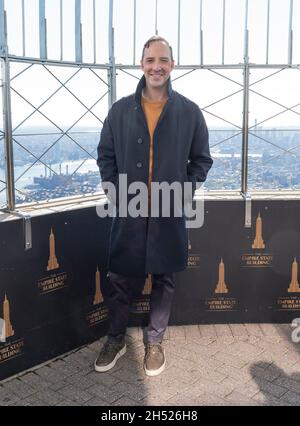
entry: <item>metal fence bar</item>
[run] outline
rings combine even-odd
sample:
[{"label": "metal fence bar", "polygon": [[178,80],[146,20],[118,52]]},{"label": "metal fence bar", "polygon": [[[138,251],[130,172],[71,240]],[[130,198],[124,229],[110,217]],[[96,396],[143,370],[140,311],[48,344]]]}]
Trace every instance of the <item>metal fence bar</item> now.
[{"label": "metal fence bar", "polygon": [[247,55],[248,58],[248,0],[245,0],[245,12],[244,29],[244,60]]},{"label": "metal fence bar", "polygon": [[225,22],[226,4],[226,0],[223,0],[223,12],[222,29],[222,64],[224,64],[225,45]]},{"label": "metal fence bar", "polygon": [[22,49],[23,55],[24,57],[26,53],[25,36],[25,9],[24,0],[22,0],[21,10],[22,14]]},{"label": "metal fence bar", "polygon": [[81,0],[75,0],[75,56],[76,62],[82,63],[82,35],[81,14]]},{"label": "metal fence bar", "polygon": [[63,61],[63,10],[62,1],[64,0],[60,0],[60,60]]},{"label": "metal fence bar", "polygon": [[268,0],[267,9],[267,29],[266,46],[266,64],[268,64],[269,60],[269,38],[270,32],[269,34],[270,22],[270,0]]},{"label": "metal fence bar", "polygon": [[109,62],[110,66],[108,70],[108,80],[109,90],[108,103],[109,109],[115,101],[116,99],[116,69],[114,53],[114,39],[113,16],[113,0],[109,0],[109,23],[108,34],[109,34],[108,38],[109,46]]},{"label": "metal fence bar", "polygon": [[40,52],[40,58],[43,59],[47,59],[47,40],[46,27],[45,6],[45,0],[39,0],[39,32]]},{"label": "metal fence bar", "polygon": [[249,64],[249,53],[248,49],[249,43],[248,18],[248,0],[246,0],[245,9],[244,46],[244,61],[243,84],[243,118],[242,133],[243,131],[242,140],[242,159],[241,182],[241,190],[242,194],[247,194],[248,165],[248,136],[249,100],[249,79],[250,75]]},{"label": "metal fence bar", "polygon": [[293,21],[293,0],[290,0],[289,22],[288,44],[288,63],[289,65],[292,63],[293,47],[293,31],[292,27]]},{"label": "metal fence bar", "polygon": [[[38,58],[28,57],[24,57],[26,58],[15,56],[10,55],[8,56],[11,62],[19,62],[33,64],[42,64],[58,66],[65,67],[65,66],[78,68],[79,63],[77,63],[73,61],[66,61],[54,60],[46,59],[42,61]],[[93,64],[93,68],[100,69],[108,69],[110,65],[106,64]],[[91,63],[87,63],[83,62],[80,65],[81,68],[89,68],[91,67]],[[130,69],[130,66],[126,66],[129,67]],[[284,64],[283,67],[285,66]]]},{"label": "metal fence bar", "polygon": [[96,62],[96,11],[95,0],[93,0],[93,45],[94,61],[94,65]]},{"label": "metal fence bar", "polygon": [[7,205],[8,209],[13,210],[15,207],[15,198],[14,175],[13,148],[12,128],[11,113],[11,102],[10,79],[10,64],[8,58],[3,58],[1,62],[1,70],[3,83],[2,86],[3,110],[4,139],[5,158],[6,158],[5,164],[6,186]]},{"label": "metal fence bar", "polygon": [[178,46],[177,53],[177,65],[181,64],[180,63],[180,32],[181,22],[180,18],[181,14],[181,0],[178,0],[178,23],[177,40],[177,48]]},{"label": "metal fence bar", "polygon": [[135,64],[136,58],[136,0],[134,0],[134,17],[133,34],[133,65]]},{"label": "metal fence bar", "polygon": [[202,5],[202,0],[200,0],[200,47],[200,64],[203,65],[203,37],[202,20],[202,9],[203,3]]},{"label": "metal fence bar", "polygon": [[155,35],[158,35],[157,18],[158,4],[158,0],[156,0],[155,7]]},{"label": "metal fence bar", "polygon": [[5,56],[7,52],[7,40],[5,28],[6,27],[5,22],[5,21],[4,0],[0,0],[0,54],[1,56]]},{"label": "metal fence bar", "polygon": [[249,126],[248,122],[249,112],[249,67],[247,63],[245,63],[244,74],[244,80],[243,103],[243,125],[242,148],[242,168],[241,185],[241,189],[242,193],[247,193],[248,166],[248,139],[249,131],[248,126]]}]

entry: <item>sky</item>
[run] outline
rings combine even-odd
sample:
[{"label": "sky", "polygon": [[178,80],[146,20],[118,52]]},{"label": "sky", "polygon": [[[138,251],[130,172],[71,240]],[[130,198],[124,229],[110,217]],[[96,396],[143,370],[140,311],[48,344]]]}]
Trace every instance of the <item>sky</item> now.
[{"label": "sky", "polygon": [[[178,14],[178,0],[158,0],[157,28],[159,34],[167,38],[172,46],[176,64],[190,66],[200,64],[200,20],[203,32],[203,64],[208,65],[219,65],[222,61],[223,0],[202,0],[202,14],[200,8],[201,0],[181,0],[180,16]],[[184,77],[175,79],[187,71],[175,70],[173,74],[174,88],[196,102],[203,109],[210,128],[231,125],[238,127],[242,125],[242,91],[243,75],[242,70],[197,70]],[[272,120],[265,121],[262,125],[271,127],[300,126],[299,115],[291,111],[279,114],[286,107],[290,108],[300,102],[300,70],[290,69],[275,74],[270,78],[259,83],[253,84],[276,70],[251,70],[250,80],[252,89],[275,100],[276,104],[254,93],[250,97],[250,125],[262,122],[271,116],[276,115]],[[117,64],[138,65],[143,44],[155,31],[155,10],[156,0],[136,0],[136,41],[134,42],[133,0],[114,0],[115,59]],[[49,67],[55,76],[37,64],[12,81],[12,87],[32,102],[32,107],[16,93],[12,93],[13,124],[14,128],[59,87],[58,79],[64,82],[70,77],[70,69]],[[82,0],[81,18],[82,26],[83,61],[100,64],[108,63],[108,0]],[[226,0],[224,55],[225,64],[241,64],[243,59],[246,0]],[[269,63],[286,63],[288,55],[288,33],[290,0],[270,0],[270,16]],[[267,0],[248,0],[249,59],[251,63],[266,64],[267,22]],[[66,89],[60,89],[53,99],[42,107],[43,112],[65,129],[86,111]],[[97,70],[96,75],[90,71],[81,72],[66,85],[89,108],[107,91],[107,87],[98,77],[107,82],[106,72]],[[8,23],[8,44],[10,54],[23,56],[21,0],[4,0]],[[46,0],[47,36],[48,59],[60,60],[60,0]],[[25,0],[25,56],[39,57],[39,37],[38,0]],[[74,61],[75,49],[75,29],[74,20],[75,0],[62,0],[63,20],[63,60]],[[107,114],[108,100],[106,95],[76,126],[98,127]],[[300,63],[300,0],[293,0],[293,63]],[[117,99],[135,91],[137,79],[118,70],[117,81]],[[27,122],[26,126],[44,125],[48,121],[36,112]],[[95,2],[96,41],[94,58],[93,31],[93,6]],[[15,75],[23,69],[24,65],[12,64],[11,75]],[[128,70],[133,76],[140,77],[142,72]],[[216,102],[234,92],[239,92],[222,102]],[[180,40],[178,40],[178,15],[180,19]],[[299,114],[300,109],[297,105],[294,109]],[[19,129],[24,131],[24,125]]]}]

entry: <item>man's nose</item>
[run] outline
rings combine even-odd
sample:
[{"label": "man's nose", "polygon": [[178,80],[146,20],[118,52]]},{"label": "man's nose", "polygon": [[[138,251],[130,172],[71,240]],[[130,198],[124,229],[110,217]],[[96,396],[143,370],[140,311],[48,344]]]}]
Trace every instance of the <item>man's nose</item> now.
[{"label": "man's nose", "polygon": [[155,70],[159,70],[161,68],[160,63],[159,61],[155,61],[153,64],[154,71]]}]

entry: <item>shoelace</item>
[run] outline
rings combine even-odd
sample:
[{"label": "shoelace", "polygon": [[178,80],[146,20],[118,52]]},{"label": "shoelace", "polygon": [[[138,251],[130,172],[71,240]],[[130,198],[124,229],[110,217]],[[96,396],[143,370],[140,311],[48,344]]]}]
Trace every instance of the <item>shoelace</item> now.
[{"label": "shoelace", "polygon": [[147,345],[146,352],[148,357],[149,356],[151,352],[151,354],[155,354],[157,352],[162,353],[162,349],[160,344],[150,344],[152,345]]}]

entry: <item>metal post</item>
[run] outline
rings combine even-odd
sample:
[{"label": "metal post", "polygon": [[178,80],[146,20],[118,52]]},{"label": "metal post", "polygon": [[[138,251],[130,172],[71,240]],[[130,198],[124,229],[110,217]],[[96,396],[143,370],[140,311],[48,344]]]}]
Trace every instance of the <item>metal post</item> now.
[{"label": "metal post", "polygon": [[81,0],[76,0],[75,5],[75,54],[76,62],[82,63],[82,35],[81,14]]},{"label": "metal post", "polygon": [[24,250],[26,251],[32,249],[32,236],[31,215],[20,210],[12,210],[9,208],[4,208],[6,209],[2,209],[2,211],[6,212],[13,216],[20,218],[22,218],[23,224],[23,234],[24,240],[23,238],[24,246]]},{"label": "metal post", "polygon": [[245,202],[245,219],[244,226],[247,228],[251,228],[252,220],[252,203],[251,194],[249,193],[242,193],[242,196]]},{"label": "metal post", "polygon": [[200,0],[200,64],[203,65],[203,37],[202,20],[202,0]]},{"label": "metal post", "polygon": [[15,206],[15,199],[14,176],[13,149],[12,129],[11,114],[10,70],[10,66],[8,58],[3,58],[1,62],[1,66],[3,85],[2,84],[3,104],[3,114],[4,134],[5,156],[6,160],[5,164],[6,174],[6,186],[7,202],[7,206],[9,210],[14,210]]},{"label": "metal post", "polygon": [[180,63],[180,37],[181,21],[180,17],[181,13],[181,2],[182,1],[178,0],[178,24],[177,41],[177,53],[178,51],[177,60],[177,65],[181,64]]},{"label": "metal post", "polygon": [[268,64],[269,58],[269,37],[270,19],[270,0],[268,0],[267,9],[267,29],[266,46],[266,64]]},{"label": "metal post", "polygon": [[158,10],[158,0],[156,0],[155,9],[155,35],[158,35],[158,28],[157,24]]},{"label": "metal post", "polygon": [[4,0],[0,0],[0,56],[5,56],[7,51],[7,40],[5,28],[5,17],[4,4]]},{"label": "metal post", "polygon": [[289,33],[288,38],[289,36],[288,43],[288,64],[291,65],[292,63],[293,44],[293,31],[292,27],[293,19],[293,0],[290,0],[290,4],[289,21]]},{"label": "metal post", "polygon": [[109,0],[109,35],[108,39],[109,43],[109,62],[110,66],[108,70],[108,78],[109,90],[108,97],[109,109],[115,101],[116,99],[116,70],[114,52],[114,39],[113,16],[113,0]]},{"label": "metal post", "polygon": [[245,5],[245,12],[244,29],[244,59],[247,55],[248,58],[248,0],[246,0]]},{"label": "metal post", "polygon": [[245,60],[244,67],[244,74],[243,78],[244,82],[243,93],[243,121],[242,144],[242,182],[241,189],[243,193],[247,192],[248,165],[248,129],[249,123],[248,125],[249,107],[249,64]]},{"label": "metal post", "polygon": [[243,194],[247,193],[248,164],[248,135],[249,125],[248,121],[249,113],[249,78],[250,74],[249,69],[248,43],[249,39],[248,26],[248,0],[246,2],[245,25],[244,57],[243,94],[243,114],[242,149],[242,173],[241,180],[242,178],[241,186],[241,190]]},{"label": "metal post", "polygon": [[60,60],[63,61],[63,28],[63,11],[62,0],[60,0]]},{"label": "metal post", "polygon": [[222,29],[222,64],[224,64],[225,50],[225,23],[226,5],[226,0],[223,0],[223,12]]},{"label": "metal post", "polygon": [[46,28],[45,7],[45,0],[39,0],[39,31],[40,51],[40,58],[43,59],[47,59],[47,39]]},{"label": "metal post", "polygon": [[96,9],[95,0],[93,0],[93,41],[94,65],[96,62]]},{"label": "metal post", "polygon": [[133,35],[133,65],[135,65],[136,57],[136,0],[134,0],[134,18]]},{"label": "metal post", "polygon": [[23,55],[25,58],[26,54],[25,39],[25,9],[24,0],[22,0],[22,6],[21,4],[22,14],[22,49]]}]

